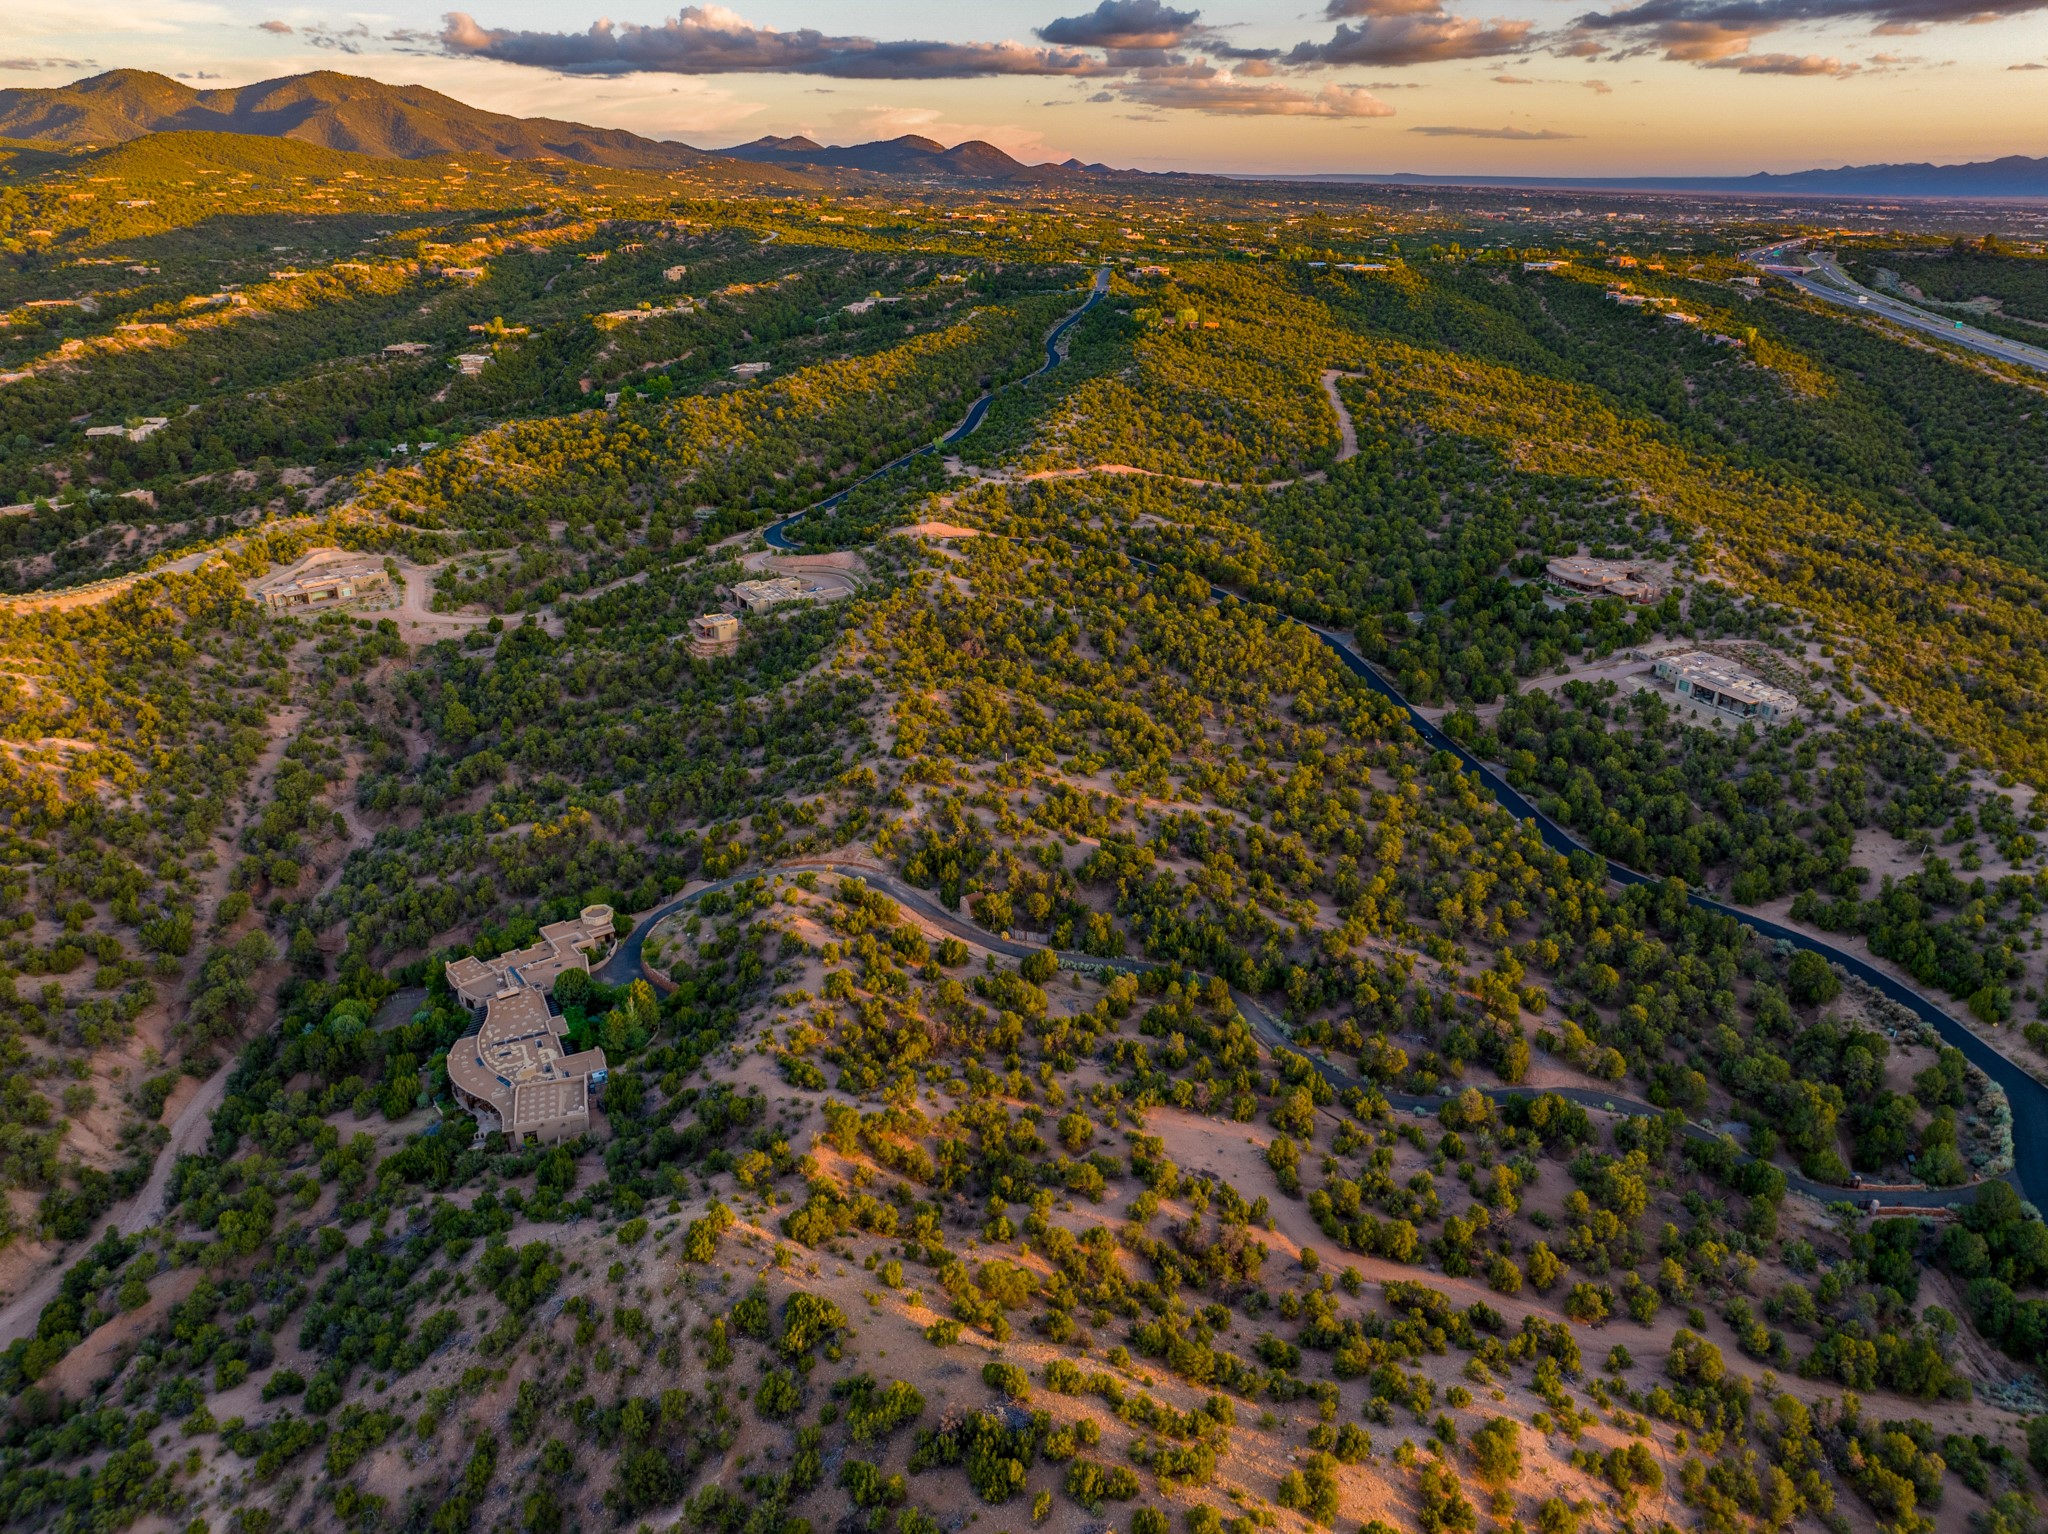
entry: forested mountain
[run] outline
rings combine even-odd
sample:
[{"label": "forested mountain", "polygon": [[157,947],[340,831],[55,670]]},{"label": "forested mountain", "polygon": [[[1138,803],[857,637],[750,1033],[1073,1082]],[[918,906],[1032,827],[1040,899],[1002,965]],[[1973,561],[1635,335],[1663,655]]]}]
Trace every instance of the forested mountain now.
[{"label": "forested mountain", "polygon": [[539,118],[518,118],[478,109],[425,87],[382,82],[328,71],[286,77],[237,88],[195,89],[153,72],[124,68],[60,87],[0,89],[0,136],[77,145],[107,145],[154,132],[189,130],[291,138],[332,148],[392,158],[416,158],[449,153],[481,153],[518,160],[552,157],[590,164],[650,170],[672,170],[696,166],[706,157],[687,145],[651,140],[631,133]]}]

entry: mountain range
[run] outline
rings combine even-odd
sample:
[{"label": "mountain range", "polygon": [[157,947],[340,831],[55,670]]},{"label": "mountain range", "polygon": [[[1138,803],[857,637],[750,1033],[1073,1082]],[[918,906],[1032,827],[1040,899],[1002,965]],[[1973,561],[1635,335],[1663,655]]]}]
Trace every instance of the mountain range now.
[{"label": "mountain range", "polygon": [[1940,165],[1925,162],[1852,166],[1785,173],[1762,172],[1739,176],[1567,177],[1355,173],[1287,176],[1272,179],[1387,185],[1690,192],[1694,193],[1815,196],[1838,198],[2022,199],[2048,198],[2048,157],[2033,158],[2014,155],[1990,161]]},{"label": "mountain range", "polygon": [[161,74],[124,68],[58,87],[0,89],[0,137],[84,147],[112,145],[156,132],[202,131],[289,138],[336,149],[392,158],[420,158],[443,153],[482,153],[508,159],[556,158],[618,169],[667,171],[749,163],[798,171],[816,169],[898,176],[1016,180],[1058,179],[1106,166],[1027,165],[982,140],[947,146],[916,136],[832,149],[805,138],[766,138],[719,152],[622,131],[542,118],[521,118],[479,109],[422,86],[398,86],[327,70],[236,87],[199,91]]},{"label": "mountain range", "polygon": [[[481,153],[514,160],[552,158],[622,169],[740,174],[743,166],[764,167],[795,178],[826,174],[830,180],[901,177],[1059,183],[1080,176],[1143,175],[1080,162],[1026,164],[985,141],[971,140],[950,147],[917,135],[848,146],[826,146],[806,137],[766,137],[718,151],[572,122],[491,113],[432,90],[324,71],[275,79],[237,88],[198,90],[158,73],[123,68],[59,87],[0,89],[0,137],[72,146],[111,145],[157,132],[191,130],[286,138],[382,157],[416,159],[444,153]],[[2048,158],[2010,156],[1991,161],[1949,165],[1881,164],[1725,177],[1510,177],[1353,173],[1274,178],[1396,185],[1449,185],[1851,197],[2048,198]]]}]

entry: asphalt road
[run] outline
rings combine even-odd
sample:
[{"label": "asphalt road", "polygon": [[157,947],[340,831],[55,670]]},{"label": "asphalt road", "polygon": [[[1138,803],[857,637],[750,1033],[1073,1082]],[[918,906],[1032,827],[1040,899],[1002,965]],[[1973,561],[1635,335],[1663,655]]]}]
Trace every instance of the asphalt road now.
[{"label": "asphalt road", "polygon": [[[808,512],[828,509],[837,505],[855,490],[917,458],[955,444],[979,428],[998,390],[979,396],[961,422],[940,438],[903,454],[832,495],[804,509],[777,520],[764,529],[764,539],[771,548],[789,552],[801,549],[786,537],[785,530]],[[1063,360],[1058,346],[1081,318],[1101,300],[1108,290],[1110,267],[1098,268],[1087,301],[1050,331],[1045,342],[1046,360],[1038,369],[1004,388],[1047,374]]]},{"label": "asphalt road", "polygon": [[[1800,932],[1691,891],[1687,898],[1694,906],[1731,919],[1768,938],[1820,954],[1924,1019],[2005,1091],[2012,1109],[2016,1165],[2009,1177],[2032,1203],[2048,1207],[2048,1089],[1929,999],[1862,958]],[[1546,844],[1560,853],[1595,855],[1502,778],[1423,715],[1345,642],[1326,631],[1316,630],[1345,666],[1374,690],[1402,706],[1419,735],[1434,749],[1451,752],[1502,806],[1518,818],[1533,821]],[[1929,1190],[1885,1195],[1885,1202],[1936,1206],[1971,1201],[1969,1190]],[[1602,859],[1610,880],[1623,885],[1654,884],[1663,881],[1614,861]],[[1832,1189],[1827,1196],[1848,1197],[1846,1190]]]},{"label": "asphalt road", "polygon": [[2000,360],[2048,372],[2048,350],[2014,341],[1940,316],[1912,304],[1854,283],[1827,255],[1816,253],[1818,277],[1797,276],[1791,268],[1773,266],[1771,274],[1826,302],[1864,314],[1871,314],[1924,333],[1945,339],[1974,351]]},{"label": "asphalt road", "polygon": [[[989,933],[942,906],[933,896],[877,865],[823,858],[801,859],[711,883],[666,902],[640,919],[595,974],[608,984],[625,984],[644,975],[642,956],[645,938],[657,923],[709,894],[777,873],[815,872],[862,879],[941,931],[1006,957],[1020,959],[1049,948],[1045,943]],[[1252,1030],[1269,1049],[1286,1048],[1301,1053],[1334,1088],[1379,1090],[1394,1111],[1434,1117],[1447,1098],[1385,1091],[1318,1054],[1298,1049],[1286,1028],[1258,999],[1233,989],[1232,1000]],[[1550,1094],[1598,1111],[1654,1116],[1662,1111],[1649,1103],[1602,1089],[1502,1087],[1480,1088],[1494,1102]],[[1881,1196],[1885,1207],[1941,1208],[1974,1201],[1976,1188],[1935,1189],[1920,1187],[1885,1191]],[[1133,974],[1178,967],[1129,958],[1104,959],[1053,950],[1065,968],[1089,971],[1108,969]],[[1794,1173],[1785,1173],[1788,1189],[1823,1203],[1870,1198],[1872,1194],[1819,1183]],[[1696,1140],[1718,1140],[1719,1130],[1687,1120],[1684,1133]]]}]

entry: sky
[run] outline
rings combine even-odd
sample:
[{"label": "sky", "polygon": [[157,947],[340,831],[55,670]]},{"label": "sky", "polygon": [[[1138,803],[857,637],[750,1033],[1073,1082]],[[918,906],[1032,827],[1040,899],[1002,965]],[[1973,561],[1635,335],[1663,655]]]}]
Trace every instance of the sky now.
[{"label": "sky", "polygon": [[432,87],[486,109],[583,121],[714,148],[773,133],[841,144],[914,132],[947,143],[982,138],[1026,160],[1078,158],[1123,167],[1253,173],[1733,174],[1886,161],[1956,161],[2048,153],[2048,0],[1495,0],[1325,0],[1319,4],[1233,0],[745,0],[742,10],[717,4],[596,10],[596,0],[456,0],[473,9],[345,9],[310,0],[10,0],[0,17],[0,88],[55,85],[108,68],[152,68],[206,88],[325,68]]}]

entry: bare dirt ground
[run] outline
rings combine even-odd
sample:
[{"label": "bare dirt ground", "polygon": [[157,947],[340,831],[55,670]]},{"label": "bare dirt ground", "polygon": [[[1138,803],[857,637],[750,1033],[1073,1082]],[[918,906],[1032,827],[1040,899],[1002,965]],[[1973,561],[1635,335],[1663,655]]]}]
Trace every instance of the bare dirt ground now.
[{"label": "bare dirt ground", "polygon": [[1332,368],[1321,373],[1321,385],[1337,418],[1340,434],[1340,446],[1335,459],[1336,463],[1344,463],[1357,455],[1358,443],[1354,421],[1337,387],[1339,379],[1356,379],[1363,375]]},{"label": "bare dirt ground", "polygon": [[445,563],[424,566],[401,562],[401,575],[405,592],[395,615],[402,636],[415,643],[430,643],[441,638],[462,637],[488,622],[490,614],[477,607],[451,613],[433,611],[432,605],[434,577],[445,567]]}]

